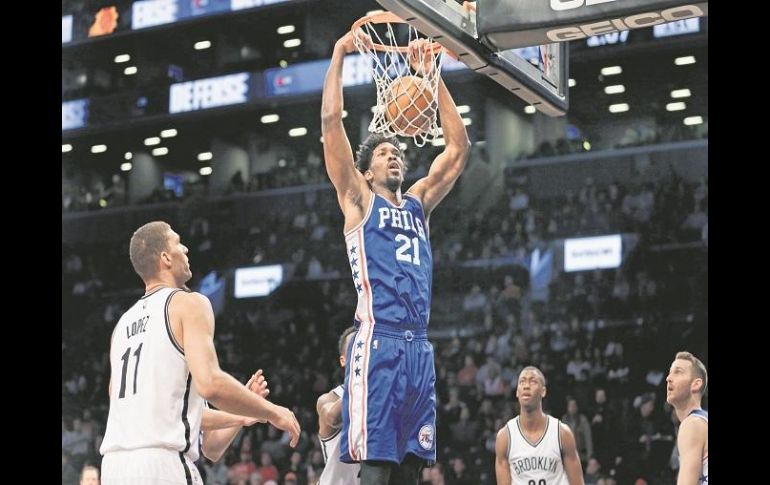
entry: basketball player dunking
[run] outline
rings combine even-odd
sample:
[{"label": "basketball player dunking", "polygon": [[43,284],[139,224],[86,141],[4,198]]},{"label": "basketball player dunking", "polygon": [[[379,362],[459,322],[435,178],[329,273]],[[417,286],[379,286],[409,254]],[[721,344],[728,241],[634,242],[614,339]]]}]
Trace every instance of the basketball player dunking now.
[{"label": "basketball player dunking", "polygon": [[498,485],[584,485],[581,462],[578,455],[574,436],[569,427],[557,419],[543,412],[542,401],[546,394],[546,386],[544,374],[536,367],[528,366],[523,369],[519,376],[516,393],[520,408],[520,415],[510,421],[498,432],[496,440],[496,473]]},{"label": "basketball player dunking", "polygon": [[205,399],[227,412],[264,420],[291,434],[291,446],[296,446],[301,428],[291,410],[268,402],[257,390],[251,390],[220,369],[213,342],[214,317],[210,302],[205,296],[182,289],[191,276],[186,246],[166,222],[155,221],[140,227],[131,238],[129,251],[132,265],[145,284],[145,295],[121,316],[112,334],[110,354],[111,374],[109,387],[110,403],[107,425],[100,451],[104,456],[102,464],[102,484],[107,485],[182,484],[203,483],[193,462],[198,458],[198,441]]},{"label": "basketball player dunking", "polygon": [[673,406],[680,423],[677,438],[677,446],[680,464],[677,485],[697,485],[708,484],[708,412],[701,408],[701,400],[706,391],[708,381],[706,368],[702,362],[689,352],[678,352],[666,380],[667,386],[667,402]]},{"label": "basketball player dunking", "polygon": [[[319,417],[319,438],[322,449],[325,465],[317,485],[355,485],[359,483],[360,465],[354,464],[342,463],[339,458],[340,452],[340,443],[342,420],[342,398],[345,388],[341,384],[332,390],[320,396],[317,401],[317,410]],[[342,368],[346,368],[346,356],[352,340],[357,331],[356,327],[349,327],[342,333],[339,343],[339,363]]]},{"label": "basketball player dunking", "polygon": [[[446,146],[433,162],[427,176],[419,180],[403,195],[401,189],[407,167],[397,139],[377,134],[370,135],[361,143],[355,160],[342,121],[343,102],[342,75],[344,55],[356,51],[352,35],[348,33],[337,41],[324,84],[322,104],[322,131],[327,172],[335,188],[344,219],[344,233],[353,280],[358,297],[354,323],[358,330],[348,355],[342,408],[341,461],[348,463],[361,462],[361,483],[365,485],[393,483],[416,485],[421,467],[436,460],[435,425],[435,372],[432,346],[427,340],[427,328],[430,314],[432,275],[432,257],[429,238],[429,215],[449,192],[464,169],[470,146],[466,130],[452,98],[442,80],[438,87],[438,109]],[[428,58],[425,43],[409,44],[410,59]]]}]

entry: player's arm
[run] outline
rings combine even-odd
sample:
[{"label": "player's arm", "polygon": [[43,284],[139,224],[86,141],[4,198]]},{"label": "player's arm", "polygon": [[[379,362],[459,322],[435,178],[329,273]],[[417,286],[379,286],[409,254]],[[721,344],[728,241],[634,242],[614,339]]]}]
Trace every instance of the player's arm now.
[{"label": "player's arm", "polygon": [[677,440],[677,446],[679,454],[680,464],[677,485],[698,485],[702,469],[703,450],[707,434],[707,423],[700,419],[685,419],[681,424],[679,428]]},{"label": "player's arm", "polygon": [[439,78],[438,93],[438,109],[445,142],[445,149],[436,158],[431,165],[427,176],[417,181],[408,191],[419,198],[422,202],[426,217],[430,214],[435,207],[445,198],[452,188],[464,169],[470,152],[470,143],[465,126],[458,111],[454,101],[443,80]]},{"label": "player's arm", "polygon": [[201,448],[203,455],[213,462],[219,461],[237,434],[243,426],[249,426],[260,420],[253,418],[235,415],[222,411],[205,408],[202,414],[201,430],[203,431],[202,442]]},{"label": "player's arm", "polygon": [[[210,409],[207,407],[203,409],[201,428],[203,432],[202,449],[203,454],[213,462],[219,461],[240,430],[244,426],[250,426],[258,422],[265,422],[256,418],[235,415],[222,411]],[[269,393],[269,389],[260,369],[254,374],[246,384],[246,388],[266,398]]]},{"label": "player's arm", "polygon": [[[215,410],[205,407],[202,416],[201,429],[203,432],[236,427],[249,426],[258,422],[267,422],[263,419],[237,415],[219,410]],[[250,391],[266,398],[270,391],[267,387],[267,382],[264,378],[262,368],[253,374],[245,386]]]},{"label": "player's arm", "polygon": [[259,421],[259,418],[254,418],[232,414],[224,411],[206,408],[203,412],[200,429],[205,432],[233,428],[239,428],[245,426],[249,426]]},{"label": "player's arm", "polygon": [[559,432],[560,433],[561,453],[563,466],[568,479],[569,485],[584,485],[583,473],[574,435],[568,426],[561,422]]},{"label": "player's arm", "polygon": [[495,450],[496,457],[495,462],[496,481],[498,485],[512,485],[512,480],[508,458],[509,434],[506,426],[498,431],[496,439]]},{"label": "player's arm", "polygon": [[209,300],[203,295],[196,293],[177,292],[172,296],[169,306],[169,317],[175,321],[180,320],[182,329],[185,357],[197,389],[201,396],[222,410],[238,415],[267,420],[274,426],[291,434],[291,447],[296,446],[300,432],[300,427],[293,413],[286,408],[271,403],[261,396],[250,391],[230,375],[220,369],[213,342],[214,326],[214,315]]},{"label": "player's arm", "polygon": [[202,444],[202,451],[203,455],[213,462],[219,461],[236,436],[243,426],[250,426],[262,420],[249,417],[235,415],[222,411],[205,408],[203,412],[202,417],[201,430],[203,431]]},{"label": "player's arm", "polygon": [[342,424],[342,404],[343,400],[333,392],[330,391],[320,396],[317,401],[317,410],[319,417],[319,423],[323,429],[324,426],[329,430],[335,430],[340,428]]},{"label": "player's arm", "polygon": [[361,174],[355,167],[352,149],[342,121],[343,103],[343,85],[342,81],[343,63],[345,55],[355,51],[352,32],[348,33],[337,41],[325,79],[322,94],[322,107],[321,112],[324,157],[327,173],[337,192],[340,205],[344,213],[346,199],[359,200],[367,183]]}]

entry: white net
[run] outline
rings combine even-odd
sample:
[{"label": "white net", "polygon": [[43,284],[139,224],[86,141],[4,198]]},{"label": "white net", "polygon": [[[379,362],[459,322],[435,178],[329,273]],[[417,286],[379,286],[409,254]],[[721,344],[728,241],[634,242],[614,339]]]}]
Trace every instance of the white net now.
[{"label": "white net", "polygon": [[430,39],[420,35],[413,27],[389,13],[372,16],[362,23],[353,38],[359,52],[367,58],[377,89],[377,102],[369,128],[369,132],[408,137],[412,137],[416,146],[421,146],[437,137],[439,133],[437,122],[438,88],[442,63],[441,47]]}]

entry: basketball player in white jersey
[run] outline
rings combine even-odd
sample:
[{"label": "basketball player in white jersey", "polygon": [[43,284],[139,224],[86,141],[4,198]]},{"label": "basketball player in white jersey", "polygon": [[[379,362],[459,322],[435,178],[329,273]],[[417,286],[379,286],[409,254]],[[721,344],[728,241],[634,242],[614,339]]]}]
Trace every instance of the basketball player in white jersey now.
[{"label": "basketball player in white jersey", "polygon": [[519,376],[516,393],[520,406],[520,415],[510,421],[498,432],[496,440],[496,476],[498,485],[584,485],[582,469],[577,450],[574,436],[569,427],[556,418],[543,413],[542,401],[546,394],[545,376],[537,367],[529,366],[523,369]]},{"label": "basketball player in white jersey", "polygon": [[[360,464],[348,464],[340,461],[340,442],[342,422],[342,407],[343,386],[339,385],[331,391],[320,396],[317,401],[317,410],[319,417],[319,438],[325,462],[325,466],[319,480],[318,485],[338,485],[359,484]],[[339,343],[339,365],[344,369],[346,365],[346,354],[351,342],[357,331],[356,327],[351,326],[342,333]]]},{"label": "basketball player in white jersey", "polygon": [[674,407],[677,416],[681,423],[678,430],[677,443],[680,465],[678,476],[677,485],[700,485],[708,483],[708,413],[701,408],[701,401],[707,387],[707,372],[703,362],[689,352],[678,352],[675,357],[666,380],[667,386],[667,402]]},{"label": "basketball player in white jersey", "polygon": [[198,458],[198,439],[205,399],[221,409],[236,415],[262,419],[291,434],[290,446],[296,446],[300,433],[300,425],[291,411],[268,401],[220,369],[213,342],[214,316],[209,300],[203,295],[185,289],[184,285],[192,277],[185,245],[166,222],[156,221],[141,226],[132,236],[129,249],[132,265],[145,284],[145,294],[121,317],[112,334],[110,354],[111,373],[109,389],[110,405],[106,430],[100,451],[103,456],[102,481],[104,485],[201,484],[201,477],[192,462]]}]

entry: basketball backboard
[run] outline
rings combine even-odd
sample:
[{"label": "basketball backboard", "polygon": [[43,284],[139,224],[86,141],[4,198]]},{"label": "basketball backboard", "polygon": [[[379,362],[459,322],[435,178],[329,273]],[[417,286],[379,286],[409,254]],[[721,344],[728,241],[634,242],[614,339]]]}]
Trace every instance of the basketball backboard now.
[{"label": "basketball backboard", "polygon": [[383,7],[415,27],[420,33],[431,37],[453,53],[472,70],[489,77],[545,114],[552,116],[563,116],[568,108],[568,47],[566,42],[555,43],[518,49],[497,50],[479,40],[476,25],[476,11],[462,6],[453,0],[377,0]]}]

